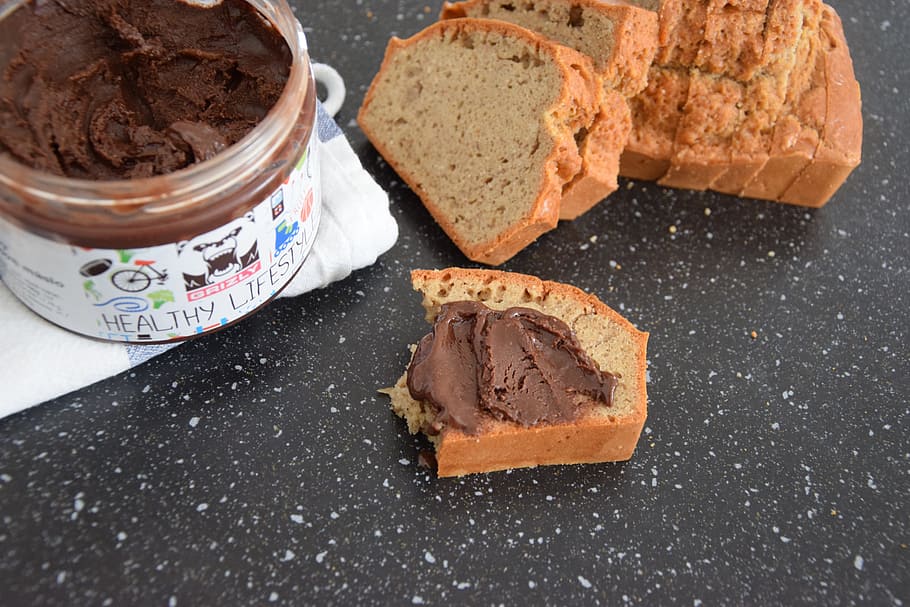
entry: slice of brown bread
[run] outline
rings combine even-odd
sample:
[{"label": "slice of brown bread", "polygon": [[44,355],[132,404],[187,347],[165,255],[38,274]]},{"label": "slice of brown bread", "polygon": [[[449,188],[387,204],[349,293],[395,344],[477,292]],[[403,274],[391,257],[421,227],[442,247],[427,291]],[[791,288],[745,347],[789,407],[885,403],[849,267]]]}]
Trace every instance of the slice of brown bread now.
[{"label": "slice of brown bread", "polygon": [[559,219],[574,219],[604,199],[618,188],[619,158],[628,141],[631,125],[631,116],[624,98],[637,93],[645,86],[649,67],[657,47],[658,22],[656,12],[622,2],[609,3],[598,0],[541,0],[516,2],[512,0],[467,0],[460,2],[445,2],[440,18],[489,18],[508,22],[527,28],[590,57],[605,86],[602,108],[591,127],[578,141],[583,162],[581,171],[564,190]]},{"label": "slice of brown bread", "polygon": [[[648,334],[637,330],[632,324],[593,296],[574,287],[526,275],[496,271],[451,268],[437,271],[416,270],[411,273],[412,284],[422,295],[427,320],[432,323],[443,303],[469,300],[478,301],[495,310],[518,306],[535,309],[558,318],[568,324],[585,350],[603,369],[619,377],[612,407],[596,403],[579,419],[570,423],[539,424],[525,427],[516,422],[487,419],[477,435],[470,435],[453,428],[446,428],[428,439],[435,445],[439,476],[451,476],[549,464],[572,464],[627,460],[632,456],[647,415],[646,372],[646,350]],[[394,412],[406,420],[411,434],[432,426],[435,416],[429,404],[413,400],[408,391],[405,374],[388,392]]]},{"label": "slice of brown bread", "polygon": [[531,30],[591,57],[595,67],[602,76],[606,85],[628,96],[634,95],[645,87],[647,74],[657,48],[658,34],[658,21],[656,12],[620,1],[607,2],[599,0],[465,0],[444,3],[440,16],[445,19],[463,17],[488,18],[511,22]]},{"label": "slice of brown bread", "polygon": [[688,97],[676,133],[669,171],[657,181],[663,186],[699,190],[706,190],[714,180],[724,173],[728,165],[731,142],[741,117],[744,88],[743,84],[731,78],[710,74],[692,69],[689,79]]},{"label": "slice of brown bread", "polygon": [[693,62],[692,66],[708,73],[728,76],[740,81],[748,81],[760,67],[764,42],[764,33],[769,0],[743,0],[738,2],[729,0],[709,0],[706,15],[704,35]]},{"label": "slice of brown bread", "polygon": [[358,116],[359,125],[378,151],[418,195],[435,220],[469,259],[492,265],[501,264],[558,223],[563,187],[581,171],[582,160],[575,140],[590,128],[602,104],[602,85],[586,56],[512,24],[486,19],[456,19],[437,22],[407,40],[391,39],[384,60],[366,95]]},{"label": "slice of brown bread", "polygon": [[788,100],[773,128],[767,160],[745,184],[738,195],[771,200],[778,200],[813,159],[819,140],[819,131],[823,129],[827,111],[827,90],[825,76],[825,58],[823,52],[816,52],[810,77],[802,86],[801,90],[791,89],[788,93]]}]

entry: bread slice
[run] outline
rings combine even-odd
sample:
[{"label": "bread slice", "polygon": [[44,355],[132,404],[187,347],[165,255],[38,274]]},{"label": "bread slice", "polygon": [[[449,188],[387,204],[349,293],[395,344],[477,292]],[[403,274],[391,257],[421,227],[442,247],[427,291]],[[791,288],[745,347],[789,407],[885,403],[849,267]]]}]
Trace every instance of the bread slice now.
[{"label": "bread slice", "polygon": [[658,39],[658,24],[657,13],[619,0],[608,2],[601,0],[540,0],[520,2],[513,0],[466,0],[444,3],[441,15],[444,19],[462,17],[489,18],[515,23],[589,56],[606,85],[619,91],[625,96],[632,96],[643,89],[647,81],[647,73],[656,52]]},{"label": "bread slice", "polygon": [[728,76],[744,83],[753,77],[760,67],[764,42],[764,33],[769,0],[708,0],[704,35],[693,62],[693,66],[707,73]]},{"label": "bread slice", "polygon": [[[439,476],[453,476],[540,465],[624,461],[632,456],[647,415],[646,372],[646,349],[648,334],[637,330],[632,324],[593,296],[571,286],[541,280],[532,276],[498,271],[450,268],[436,271],[416,270],[411,273],[412,284],[422,295],[427,320],[432,323],[443,303],[469,300],[481,302],[492,309],[501,310],[515,306],[531,308],[556,317],[568,324],[587,353],[605,370],[619,377],[612,407],[596,403],[576,421],[569,423],[540,424],[524,427],[516,422],[487,419],[478,434],[470,435],[453,428],[446,428],[428,439],[435,445]],[[433,411],[427,403],[415,401],[408,392],[406,373],[388,392],[393,411],[406,420],[410,433],[417,433],[433,424]]]},{"label": "bread slice", "polygon": [[739,192],[741,196],[771,200],[779,200],[797,177],[811,162],[820,139],[819,133],[824,127],[827,111],[827,89],[825,75],[825,57],[823,52],[816,52],[809,80],[803,84],[801,89],[792,88],[788,93],[788,100],[773,128],[767,160],[745,184]]},{"label": "bread slice", "polygon": [[852,62],[840,18],[830,7],[825,7],[822,17],[822,32],[826,95],[826,107],[824,127],[819,134],[819,142],[811,162],[799,175],[790,187],[779,197],[779,201],[803,206],[818,207],[824,205],[843,183],[852,171],[861,161],[862,136],[861,89],[855,77]]},{"label": "bread slice", "polygon": [[582,170],[564,187],[560,210],[560,220],[572,220],[591,209],[617,189],[620,157],[628,139],[632,126],[631,113],[626,99],[618,91],[605,89],[600,113],[588,131],[578,140],[579,152],[582,157]]},{"label": "bread slice", "polygon": [[700,190],[708,189],[713,181],[723,174],[728,166],[732,139],[740,120],[743,101],[744,85],[731,78],[692,70],[689,82],[688,97],[678,126],[669,171],[657,181],[662,186]]},{"label": "bread slice", "polygon": [[602,106],[590,129],[579,138],[579,150],[582,157],[582,169],[563,192],[560,219],[571,220],[586,212],[618,188],[619,158],[631,132],[631,116],[625,98],[639,92],[646,85],[648,70],[657,47],[658,22],[656,13],[624,2],[604,2],[600,0],[537,0],[533,2],[515,2],[511,0],[467,0],[460,2],[445,2],[441,14],[441,19],[464,18],[489,18],[516,24],[531,30],[590,57],[605,86]]},{"label": "bread slice", "polygon": [[571,49],[551,42],[523,28],[505,22],[481,19],[456,19],[437,22],[407,40],[391,39],[384,60],[366,95],[358,115],[359,125],[378,151],[416,193],[445,232],[469,259],[492,265],[503,263],[558,223],[563,187],[577,175],[583,163],[575,140],[589,129],[601,107],[602,87],[588,59]]},{"label": "bread slice", "polygon": [[629,102],[633,126],[629,137],[629,141],[620,158],[620,175],[631,178],[652,181],[660,180],[669,170],[676,134],[688,97],[690,78],[689,71],[653,65],[650,69],[647,88]]}]

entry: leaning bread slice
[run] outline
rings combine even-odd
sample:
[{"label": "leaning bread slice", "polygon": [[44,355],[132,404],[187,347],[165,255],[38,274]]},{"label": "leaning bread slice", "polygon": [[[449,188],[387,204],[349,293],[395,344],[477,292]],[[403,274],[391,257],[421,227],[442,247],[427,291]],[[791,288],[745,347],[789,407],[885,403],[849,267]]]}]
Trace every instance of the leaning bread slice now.
[{"label": "leaning bread slice", "polygon": [[444,304],[466,301],[479,302],[496,311],[515,307],[529,308],[560,319],[571,329],[583,349],[599,368],[618,378],[611,406],[596,401],[584,402],[576,420],[527,425],[486,415],[474,434],[449,426],[438,427],[433,404],[412,399],[405,374],[390,391],[393,410],[406,420],[411,433],[424,431],[435,446],[439,476],[453,476],[539,465],[589,463],[627,460],[632,456],[646,417],[646,346],[648,336],[596,298],[574,287],[519,274],[496,271],[452,268],[438,271],[415,270],[411,275],[414,288],[422,294],[427,317],[432,323]]},{"label": "leaning bread slice", "polygon": [[579,150],[583,160],[581,171],[563,190],[560,219],[571,220],[586,212],[618,188],[619,158],[628,141],[631,125],[631,118],[626,99],[642,90],[647,82],[648,70],[656,51],[658,31],[657,13],[622,1],[605,2],[601,0],[542,0],[519,3],[508,0],[465,0],[460,2],[445,2],[441,14],[441,19],[468,18],[494,19],[519,25],[576,50],[590,58],[604,85],[604,99],[599,112],[589,129],[578,138]]},{"label": "leaning bread slice", "polygon": [[492,265],[501,264],[557,224],[563,187],[580,171],[582,164],[576,141],[591,125],[601,105],[602,87],[587,58],[573,50],[551,42],[523,28],[503,22],[480,19],[457,19],[435,23],[407,40],[391,39],[380,69],[369,88],[358,116],[359,125],[378,151],[418,195],[435,220],[469,259]]},{"label": "leaning bread slice", "polygon": [[580,52],[591,58],[597,71],[601,74],[607,86],[614,88],[627,97],[637,94],[643,89],[647,81],[648,70],[653,60],[658,45],[658,16],[656,12],[618,0],[537,0],[533,2],[516,2],[512,0],[464,0],[457,2],[445,2],[440,16],[444,19],[463,17],[488,18],[515,23]]}]

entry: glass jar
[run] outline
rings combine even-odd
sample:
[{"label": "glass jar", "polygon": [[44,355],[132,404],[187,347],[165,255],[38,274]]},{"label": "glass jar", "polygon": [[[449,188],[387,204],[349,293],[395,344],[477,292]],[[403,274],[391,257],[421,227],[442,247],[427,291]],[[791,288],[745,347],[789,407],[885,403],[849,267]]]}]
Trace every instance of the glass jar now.
[{"label": "glass jar", "polygon": [[316,115],[316,91],[303,30],[285,1],[248,0],[284,38],[293,56],[288,80],[274,107],[247,135],[212,158],[166,175],[117,181],[93,181],[61,177],[27,167],[4,155],[0,157],[0,278],[27,307],[57,325],[86,336],[118,342],[161,343],[186,339],[224,327],[258,310],[280,292],[299,270],[315,239],[321,211]]}]

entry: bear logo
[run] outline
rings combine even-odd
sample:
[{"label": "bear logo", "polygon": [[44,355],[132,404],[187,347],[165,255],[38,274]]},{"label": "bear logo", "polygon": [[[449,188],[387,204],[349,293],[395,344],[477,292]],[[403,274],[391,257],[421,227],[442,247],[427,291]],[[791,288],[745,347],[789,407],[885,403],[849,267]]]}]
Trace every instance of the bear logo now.
[{"label": "bear logo", "polygon": [[178,245],[178,253],[183,273],[185,287],[188,292],[216,283],[233,275],[259,260],[258,244],[255,235],[255,226],[252,214],[248,213],[217,230],[198,236],[192,240],[183,242]]}]

